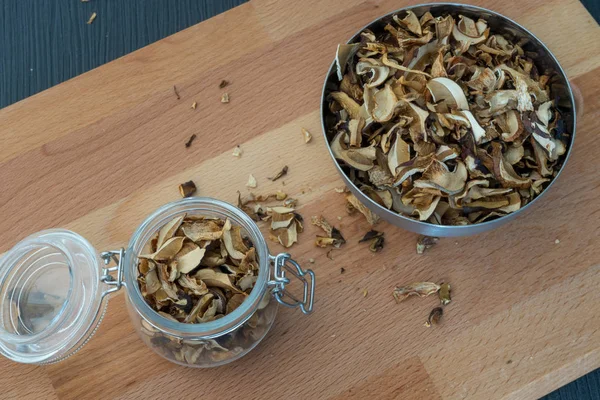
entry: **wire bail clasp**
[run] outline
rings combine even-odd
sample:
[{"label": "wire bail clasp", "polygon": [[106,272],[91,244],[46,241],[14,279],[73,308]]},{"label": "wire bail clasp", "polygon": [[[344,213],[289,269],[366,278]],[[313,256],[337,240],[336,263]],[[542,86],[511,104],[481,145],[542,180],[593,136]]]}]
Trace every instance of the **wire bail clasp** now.
[{"label": "wire bail clasp", "polygon": [[[111,293],[118,291],[124,285],[123,280],[123,262],[125,251],[122,247],[120,250],[102,252],[100,256],[107,267],[102,267],[102,272],[101,281],[107,285],[114,286],[106,290],[102,293],[102,297],[104,297]],[[114,262],[115,266],[109,267],[107,266],[112,262]],[[116,277],[110,274],[116,271]]]},{"label": "wire bail clasp", "polygon": [[[309,314],[313,311],[313,307],[315,286],[315,276],[313,271],[309,269],[303,270],[298,263],[291,258],[290,254],[286,253],[281,253],[274,257],[270,256],[271,261],[273,264],[273,278],[267,284],[272,287],[272,291],[277,301],[281,304],[287,307],[294,308],[298,307],[305,314]],[[303,299],[299,300],[286,289],[286,285],[290,284],[290,279],[285,276],[287,272],[302,282],[303,286]]]}]

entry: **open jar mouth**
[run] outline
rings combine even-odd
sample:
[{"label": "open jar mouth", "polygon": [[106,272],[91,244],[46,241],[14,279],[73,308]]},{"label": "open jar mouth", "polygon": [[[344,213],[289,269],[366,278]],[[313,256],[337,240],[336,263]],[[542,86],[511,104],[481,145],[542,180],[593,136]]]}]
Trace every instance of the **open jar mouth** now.
[{"label": "open jar mouth", "polygon": [[[242,211],[228,203],[210,198],[195,197],[182,199],[165,205],[155,211],[141,224],[132,237],[125,252],[124,283],[127,288],[129,298],[133,305],[138,311],[149,323],[174,336],[192,336],[210,339],[231,331],[237,328],[251,317],[262,299],[266,290],[270,272],[270,257],[267,245],[257,225]],[[256,249],[259,265],[259,273],[253,289],[245,301],[231,313],[217,320],[204,323],[190,324],[173,321],[161,315],[147,304],[143,297],[137,281],[138,256],[142,253],[146,245],[161,227],[173,219],[184,214],[208,216],[231,220],[232,224],[238,224],[253,244]]]},{"label": "open jar mouth", "polygon": [[52,229],[34,234],[24,239],[4,255],[0,263],[0,353],[16,361],[31,363],[52,363],[65,357],[65,349],[71,349],[68,354],[75,352],[91,337],[95,325],[93,321],[100,319],[102,314],[98,267],[100,261],[92,246],[84,239],[69,231],[58,229]]}]

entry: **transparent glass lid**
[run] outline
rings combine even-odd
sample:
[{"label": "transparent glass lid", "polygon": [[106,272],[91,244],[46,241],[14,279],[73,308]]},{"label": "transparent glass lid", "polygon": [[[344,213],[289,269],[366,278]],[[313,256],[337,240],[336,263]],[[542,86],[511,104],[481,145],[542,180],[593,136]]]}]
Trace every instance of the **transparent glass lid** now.
[{"label": "transparent glass lid", "polygon": [[6,357],[18,362],[39,364],[56,362],[74,353],[84,344],[94,332],[103,314],[104,307],[101,279],[102,261],[87,240],[71,231],[54,229],[40,232],[30,236],[20,242],[0,258],[0,353]]}]

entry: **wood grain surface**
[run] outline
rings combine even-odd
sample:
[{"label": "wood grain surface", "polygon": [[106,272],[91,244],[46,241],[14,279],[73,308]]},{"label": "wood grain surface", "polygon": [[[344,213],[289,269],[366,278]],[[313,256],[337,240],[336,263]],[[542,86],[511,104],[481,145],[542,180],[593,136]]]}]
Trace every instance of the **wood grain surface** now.
[{"label": "wood grain surface", "polygon": [[[324,146],[318,114],[321,86],[337,45],[377,16],[415,2],[349,0],[288,2],[255,0],[0,111],[0,183],[0,253],[33,231],[61,226],[82,234],[100,250],[124,247],[140,222],[158,206],[178,198],[177,184],[193,178],[201,195],[233,202],[251,173],[258,178],[257,194],[282,189],[299,200],[304,217],[321,214],[338,225],[349,243],[331,259],[313,244],[316,228],[309,225],[291,252],[305,267],[313,257],[317,281],[315,312],[310,316],[282,308],[270,334],[253,352],[231,365],[207,371],[180,367],[158,358],[140,341],[128,321],[123,292],[110,299],[109,312],[92,341],[75,356],[52,366],[27,366],[0,359],[0,398],[99,398],[244,398],[335,398],[449,398],[536,398],[600,366],[600,321],[594,317],[600,303],[600,227],[600,177],[595,170],[598,149],[596,121],[600,116],[600,28],[577,0],[473,2],[508,15],[534,32],[549,46],[584,96],[585,112],[579,123],[574,153],[559,181],[538,205],[517,220],[493,232],[469,238],[443,240],[423,256],[415,254],[415,235],[381,222],[388,246],[379,255],[356,243],[369,228],[362,217],[345,215],[343,197],[333,190],[342,184]],[[390,293],[395,285],[420,280],[447,281],[453,283],[453,302],[447,306],[442,324],[427,330],[423,324],[436,299],[415,299],[396,305]],[[284,183],[266,180],[285,164],[290,167]],[[312,143],[303,144],[301,126],[314,133]],[[245,152],[239,160],[230,154],[237,143]],[[192,133],[199,136],[188,150],[183,145]],[[220,103],[222,91],[230,93],[231,103]],[[232,82],[225,90],[217,87],[223,78]],[[176,84],[182,99],[172,93]],[[273,243],[271,252],[284,250]]]},{"label": "wood grain surface", "polygon": [[[0,5],[0,108],[4,107],[106,63],[240,4],[248,0],[140,0],[89,0],[85,2],[78,0],[59,0],[49,1],[27,0],[1,0]],[[98,15],[91,25],[86,23],[94,11]]]}]

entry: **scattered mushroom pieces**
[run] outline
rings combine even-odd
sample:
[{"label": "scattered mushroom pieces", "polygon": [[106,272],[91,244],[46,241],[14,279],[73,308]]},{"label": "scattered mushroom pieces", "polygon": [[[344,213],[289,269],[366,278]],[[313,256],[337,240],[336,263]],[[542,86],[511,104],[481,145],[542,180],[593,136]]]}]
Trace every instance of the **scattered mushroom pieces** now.
[{"label": "scattered mushroom pieces", "polygon": [[226,92],[222,94],[221,98],[221,102],[224,103],[229,103],[230,101],[229,94]]},{"label": "scattered mushroom pieces", "polygon": [[268,178],[268,179],[272,181],[275,181],[286,175],[288,171],[289,168],[286,164],[275,176]]},{"label": "scattered mushroom pieces", "polygon": [[266,195],[255,195],[251,193],[245,198],[242,198],[241,194],[238,190],[238,207],[247,214],[255,221],[260,222],[260,221],[269,222],[270,226],[270,231],[269,238],[273,241],[279,243],[284,247],[288,248],[298,241],[298,234],[303,232],[303,217],[294,209],[297,203],[296,199],[286,197],[282,205],[275,205],[269,206],[263,205],[280,199],[285,193],[279,192]]},{"label": "scattered mushroom pieces", "polygon": [[87,22],[88,25],[93,23],[97,16],[97,13],[95,12],[93,12],[89,18]]},{"label": "scattered mushroom pieces", "polygon": [[430,327],[435,324],[438,324],[443,315],[443,308],[439,307],[435,307],[430,313],[428,319],[425,323],[425,327]]},{"label": "scattered mushroom pieces", "polygon": [[236,157],[241,157],[241,156],[243,152],[242,148],[238,145],[237,145],[234,149],[232,153],[233,156]]},{"label": "scattered mushroom pieces", "polygon": [[180,195],[184,198],[190,197],[194,195],[195,194],[197,190],[196,186],[194,182],[190,180],[186,182],[179,185],[179,189]]},{"label": "scattered mushroom pieces", "polygon": [[417,254],[424,254],[425,250],[426,250],[432,247],[439,241],[439,237],[434,237],[422,235],[420,235],[417,240],[416,248]]},{"label": "scattered mushroom pieces", "polygon": [[219,88],[223,89],[224,88],[229,85],[229,82],[226,80],[222,80],[219,85]]},{"label": "scattered mushroom pieces", "polygon": [[255,177],[251,174],[250,173],[246,186],[250,188],[256,188],[257,186],[257,181]]},{"label": "scattered mushroom pieces", "polygon": [[315,245],[324,248],[330,246],[337,248],[341,247],[346,241],[339,230],[328,223],[323,216],[312,216],[311,219],[311,223],[316,226],[320,228],[325,232],[326,236],[322,236],[318,235],[316,237]]},{"label": "scattered mushroom pieces", "polygon": [[267,207],[267,219],[270,219],[271,223],[271,233],[283,247],[288,248],[298,241],[298,233],[303,232],[303,223],[302,218],[299,214],[295,212],[294,208],[281,206]]},{"label": "scattered mushroom pieces", "polygon": [[[561,168],[570,140],[565,124],[565,115],[573,111],[560,106],[553,88],[559,86],[554,74],[535,64],[535,55],[527,50],[527,44],[494,32],[483,19],[476,20],[464,15],[417,15],[409,11],[402,15],[394,15],[385,20],[381,31],[363,30],[358,42],[339,46],[336,56],[336,74],[329,78],[326,91],[325,124],[331,150],[351,181],[368,197],[383,207],[408,217],[439,225],[469,225],[491,220],[515,212],[530,202],[546,188]],[[373,224],[378,218],[351,194],[348,198],[350,209],[359,209]]]},{"label": "scattered mushroom pieces", "polygon": [[445,306],[451,302],[451,297],[450,293],[451,291],[451,287],[449,283],[443,283],[440,285],[439,296],[441,304]]},{"label": "scattered mushroom pieces", "polygon": [[380,251],[383,249],[385,241],[383,232],[379,232],[375,230],[369,230],[363,237],[363,238],[359,240],[359,243],[370,242],[369,250],[375,253]]},{"label": "scattered mushroom pieces", "polygon": [[188,140],[185,144],[186,149],[187,148],[191,147],[191,146],[193,142],[196,138],[197,136],[196,134],[192,134]]},{"label": "scattered mushroom pieces", "polygon": [[304,128],[301,128],[302,133],[304,138],[305,143],[309,143],[312,139],[312,136],[310,132]]},{"label": "scattered mushroom pieces", "polygon": [[351,193],[346,196],[347,204],[347,210],[352,213],[357,210],[363,214],[370,225],[374,225],[379,221],[379,217],[371,211],[363,204]]},{"label": "scattered mushroom pieces", "polygon": [[210,217],[181,215],[175,218],[162,227],[147,247],[148,253],[140,255],[138,261],[138,284],[143,297],[153,309],[183,323],[200,323],[212,321],[233,311],[246,297],[251,291],[258,276],[259,265],[255,249],[243,235],[241,227],[232,225],[230,221]]},{"label": "scattered mushroom pieces", "polygon": [[369,246],[369,250],[374,253],[380,252],[383,249],[385,241],[383,235],[374,239]]}]

